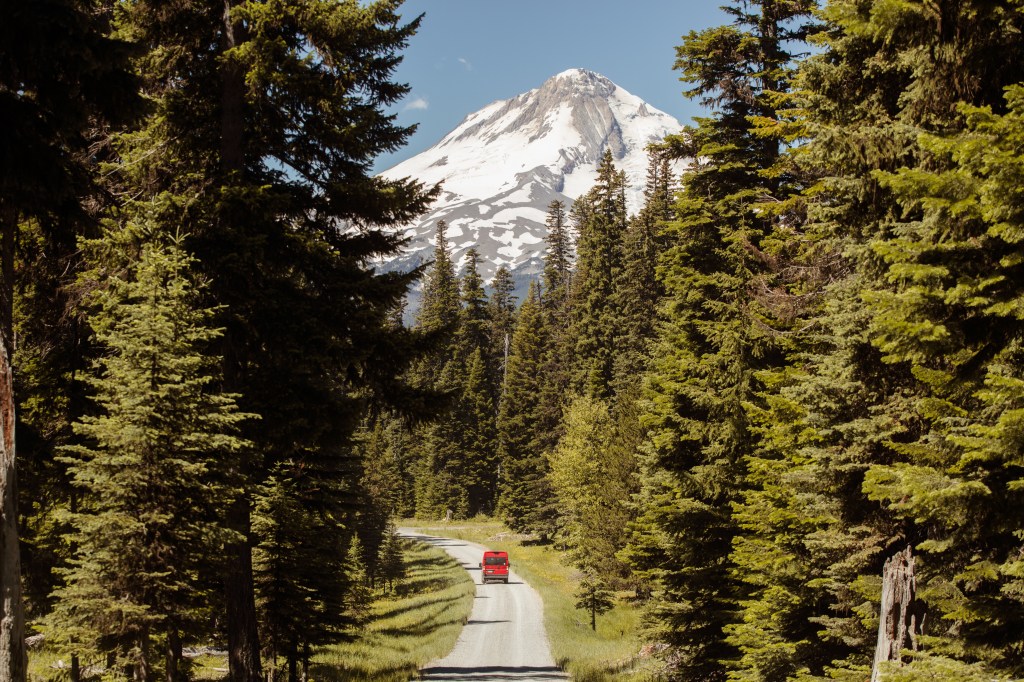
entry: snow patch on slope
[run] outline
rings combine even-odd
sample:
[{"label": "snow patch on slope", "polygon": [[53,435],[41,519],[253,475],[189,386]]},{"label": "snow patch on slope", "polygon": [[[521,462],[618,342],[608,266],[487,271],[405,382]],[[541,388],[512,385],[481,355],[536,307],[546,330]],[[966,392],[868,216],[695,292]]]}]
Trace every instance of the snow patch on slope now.
[{"label": "snow patch on slope", "polygon": [[444,220],[449,224],[447,235],[454,248],[453,259],[459,264],[471,246],[481,252],[480,273],[488,283],[499,265],[507,265],[521,286],[540,273],[546,235],[545,216],[550,201],[561,200],[569,208],[574,200],[593,187],[598,162],[606,149],[611,149],[617,167],[627,173],[627,205],[632,213],[640,208],[648,160],[646,146],[682,129],[680,123],[592,70],[570,69],[554,76],[539,87],[509,99],[496,101],[467,117],[432,148],[382,173],[389,178],[413,177],[429,185],[443,182],[442,196],[424,216],[403,231],[411,239],[404,255],[385,264],[386,269],[409,269],[431,258],[437,221]]}]

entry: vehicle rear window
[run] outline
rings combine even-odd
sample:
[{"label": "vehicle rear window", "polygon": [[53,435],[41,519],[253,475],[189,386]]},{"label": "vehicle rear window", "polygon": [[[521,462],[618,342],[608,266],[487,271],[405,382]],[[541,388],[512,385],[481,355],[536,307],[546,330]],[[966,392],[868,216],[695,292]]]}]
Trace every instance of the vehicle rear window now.
[{"label": "vehicle rear window", "polygon": [[490,556],[485,558],[485,565],[504,565],[507,563],[507,559],[504,557],[498,557]]}]

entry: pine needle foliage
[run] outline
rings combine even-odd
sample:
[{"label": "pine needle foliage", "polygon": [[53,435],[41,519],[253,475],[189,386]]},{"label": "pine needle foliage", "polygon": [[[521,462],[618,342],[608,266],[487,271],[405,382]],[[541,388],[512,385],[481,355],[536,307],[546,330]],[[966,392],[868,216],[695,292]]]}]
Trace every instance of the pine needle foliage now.
[{"label": "pine needle foliage", "polygon": [[[185,253],[179,240],[165,243],[155,240],[143,244],[137,262],[125,276],[112,277],[95,295],[90,323],[104,352],[86,376],[97,411],[73,424],[81,444],[68,446],[63,457],[77,492],[77,509],[70,513],[72,555],[55,596],[55,609],[49,620],[52,637],[72,654],[102,653],[113,656],[120,670],[137,680],[149,680],[155,668],[151,642],[162,637],[180,646],[180,638],[204,634],[216,584],[210,577],[220,552],[233,535],[225,527],[225,508],[239,493],[231,473],[249,445],[238,434],[240,424],[253,416],[238,411],[234,395],[218,392],[220,360],[208,350],[222,332],[211,325],[217,310],[199,307],[200,288],[195,284],[195,260]],[[175,659],[166,664],[175,671]]]},{"label": "pine needle foliage", "polygon": [[676,68],[693,87],[686,93],[714,109],[712,114],[665,143],[667,153],[692,159],[662,234],[668,245],[658,264],[658,282],[665,290],[647,383],[648,403],[640,421],[649,434],[641,460],[641,490],[630,544],[623,553],[644,580],[653,581],[654,597],[650,606],[651,637],[668,644],[673,674],[682,679],[723,680],[747,643],[730,638],[730,627],[740,620],[741,602],[749,592],[732,551],[741,533],[732,508],[740,501],[747,472],[745,458],[758,447],[745,410],[760,388],[757,371],[780,364],[783,358],[773,335],[766,331],[753,293],[755,282],[769,274],[768,241],[774,230],[775,214],[762,205],[787,195],[784,179],[766,173],[780,162],[781,144],[777,137],[760,135],[753,122],[757,117],[777,119],[774,95],[786,87],[790,57],[785,44],[801,37],[811,3],[773,2],[734,2],[725,9],[736,18],[733,24],[689,33],[677,51]]}]

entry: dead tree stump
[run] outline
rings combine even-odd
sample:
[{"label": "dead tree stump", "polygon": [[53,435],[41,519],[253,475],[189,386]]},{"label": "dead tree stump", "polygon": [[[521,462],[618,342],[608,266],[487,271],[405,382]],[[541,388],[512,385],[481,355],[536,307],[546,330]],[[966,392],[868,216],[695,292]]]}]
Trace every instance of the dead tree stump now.
[{"label": "dead tree stump", "polygon": [[871,678],[871,682],[881,682],[881,662],[901,661],[901,652],[906,649],[918,650],[918,635],[923,629],[923,609],[916,599],[915,564],[910,545],[890,558],[884,564],[879,628]]}]

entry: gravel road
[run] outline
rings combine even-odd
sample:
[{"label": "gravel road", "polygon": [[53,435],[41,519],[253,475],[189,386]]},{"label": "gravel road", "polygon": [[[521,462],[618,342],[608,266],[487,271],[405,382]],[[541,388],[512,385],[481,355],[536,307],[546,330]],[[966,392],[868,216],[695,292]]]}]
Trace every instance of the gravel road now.
[{"label": "gravel road", "polygon": [[[410,529],[399,529],[402,534],[431,544],[443,549],[469,571],[477,585],[473,608],[452,652],[442,659],[431,662],[422,671],[422,679],[434,681],[474,681],[524,680],[543,681],[568,680],[568,676],[557,668],[552,658],[543,624],[543,605],[539,594],[511,570],[508,585],[500,583],[481,584],[479,564],[485,547],[465,541],[424,535]],[[515,567],[515,556],[510,552],[510,564]]]}]

